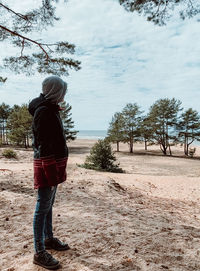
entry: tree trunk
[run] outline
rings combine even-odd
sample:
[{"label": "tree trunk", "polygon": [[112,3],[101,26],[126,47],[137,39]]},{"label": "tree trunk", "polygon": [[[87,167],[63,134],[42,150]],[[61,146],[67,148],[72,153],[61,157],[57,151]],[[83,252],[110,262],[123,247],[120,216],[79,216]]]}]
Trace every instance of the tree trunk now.
[{"label": "tree trunk", "polygon": [[3,120],[2,133],[2,144],[5,144],[5,132],[4,119]]},{"label": "tree trunk", "polygon": [[188,156],[189,147],[188,140],[188,136],[186,139],[186,150],[185,154]]},{"label": "tree trunk", "polygon": [[171,147],[169,143],[169,148],[170,156],[172,156]]},{"label": "tree trunk", "polygon": [[2,144],[3,139],[2,130],[2,126],[0,126],[0,140]]},{"label": "tree trunk", "polygon": [[168,154],[167,153],[167,149],[165,145],[161,144],[160,143],[160,148],[164,155]]},{"label": "tree trunk", "polygon": [[187,146],[186,148],[187,144],[186,139],[187,139],[186,134],[185,132],[184,139],[184,154],[187,155]]},{"label": "tree trunk", "polygon": [[130,153],[133,153],[133,139],[131,137],[130,142]]},{"label": "tree trunk", "polygon": [[6,122],[6,126],[5,130],[6,140],[6,145],[10,144],[8,142],[8,136],[7,123],[7,119]]},{"label": "tree trunk", "polygon": [[145,151],[147,151],[147,140],[145,138]]},{"label": "tree trunk", "polygon": [[160,148],[164,155],[168,154],[167,153],[167,147],[166,146],[164,137],[163,137],[159,140],[160,146]]},{"label": "tree trunk", "polygon": [[30,147],[29,142],[29,135],[27,133],[27,147],[29,148]]},{"label": "tree trunk", "polygon": [[186,156],[186,137],[184,137],[184,153]]},{"label": "tree trunk", "polygon": [[189,147],[194,141],[194,139],[190,142],[189,143],[187,139],[187,155],[189,155]]},{"label": "tree trunk", "polygon": [[117,152],[119,152],[119,141],[117,141]]}]

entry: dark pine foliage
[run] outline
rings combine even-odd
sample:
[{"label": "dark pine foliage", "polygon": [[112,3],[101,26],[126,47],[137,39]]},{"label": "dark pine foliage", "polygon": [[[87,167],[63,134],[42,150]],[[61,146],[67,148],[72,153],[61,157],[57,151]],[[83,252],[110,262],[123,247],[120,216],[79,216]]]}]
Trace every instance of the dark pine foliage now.
[{"label": "dark pine foliage", "polygon": [[[46,30],[48,26],[53,26],[55,21],[59,20],[55,13],[56,11],[56,3],[59,1],[53,0],[41,0],[41,4],[38,8],[32,9],[31,8],[26,12],[22,14],[13,10],[9,4],[4,4],[0,1],[0,12],[2,15],[0,21],[0,40],[3,42],[9,41],[13,46],[19,48],[19,52],[17,56],[4,57],[4,66],[10,69],[16,73],[22,73],[28,75],[32,74],[36,71],[43,74],[68,75],[69,68],[70,69],[80,70],[80,62],[68,57],[69,54],[74,54],[75,50],[75,45],[71,44],[66,41],[55,41],[50,43],[40,40],[35,40],[31,35],[33,32]],[[0,77],[0,82],[5,82],[6,78]]]},{"label": "dark pine foliage", "polygon": [[184,20],[186,18],[191,18],[199,14],[200,14],[200,2],[197,0],[119,0],[120,4],[124,6],[126,10],[133,12],[137,12],[146,16],[148,21],[151,21],[158,25],[165,25],[171,16],[175,13],[176,9],[178,10],[180,18]]},{"label": "dark pine foliage", "polygon": [[60,111],[60,115],[63,122],[64,132],[65,130],[66,140],[68,141],[77,139],[76,138],[76,134],[79,132],[76,130],[74,130],[74,120],[73,122],[71,115],[72,117],[71,109],[73,108],[68,104],[70,103],[63,102],[61,105],[62,111]]},{"label": "dark pine foliage", "polygon": [[97,141],[99,142],[95,143],[90,152],[90,155],[86,157],[86,160],[82,167],[90,169],[93,169],[102,171],[115,172],[122,173],[123,171],[120,167],[119,169],[119,164],[116,164],[115,161],[116,161],[116,157],[115,157],[110,144],[107,140],[99,140]]}]

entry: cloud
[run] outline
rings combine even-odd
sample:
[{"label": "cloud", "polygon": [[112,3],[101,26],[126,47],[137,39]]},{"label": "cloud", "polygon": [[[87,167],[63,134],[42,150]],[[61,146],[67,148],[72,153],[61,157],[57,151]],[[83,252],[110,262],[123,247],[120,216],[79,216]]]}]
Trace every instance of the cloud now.
[{"label": "cloud", "polygon": [[[73,117],[77,129],[107,129],[109,121],[114,113],[121,110],[129,102],[137,102],[145,111],[157,99],[165,97],[181,99],[184,107],[193,107],[199,111],[199,66],[200,62],[199,57],[200,40],[199,31],[199,24],[196,19],[181,21],[176,16],[165,27],[159,27],[154,25],[138,15],[126,12],[119,4],[117,0],[86,0],[82,1],[72,0],[66,4],[59,2],[56,14],[62,18],[56,23],[54,28],[49,28],[47,32],[36,33],[35,37],[50,41],[61,40],[66,40],[76,45],[76,53],[73,57],[82,61],[82,70],[77,72],[71,71],[67,80],[69,89],[66,99],[72,106]],[[14,75],[9,72],[4,72],[9,79],[5,85],[0,87],[1,100],[11,104],[26,102],[39,93],[44,76],[38,75],[28,78],[22,75]],[[24,10],[31,2],[27,0],[23,7]],[[7,47],[8,53],[14,52]]]}]

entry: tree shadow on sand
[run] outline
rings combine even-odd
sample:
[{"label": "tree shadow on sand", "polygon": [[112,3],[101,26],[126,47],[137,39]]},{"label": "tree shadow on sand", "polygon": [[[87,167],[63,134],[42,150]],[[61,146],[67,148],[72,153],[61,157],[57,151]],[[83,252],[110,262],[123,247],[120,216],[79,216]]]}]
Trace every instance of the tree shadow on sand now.
[{"label": "tree shadow on sand", "polygon": [[34,196],[35,193],[34,192],[33,188],[28,187],[21,184],[15,184],[11,181],[2,181],[4,182],[0,182],[0,191],[4,191],[5,190],[11,192],[22,194],[25,194],[30,196]]},{"label": "tree shadow on sand", "polygon": [[192,157],[184,155],[182,152],[178,152],[177,154],[168,155],[170,154],[165,155],[160,151],[145,151],[141,150],[139,151],[135,151],[132,153],[123,151],[117,152],[119,155],[120,156],[122,154],[128,156],[145,156],[160,157],[177,158],[185,159],[196,160],[200,160],[200,157],[198,156]]},{"label": "tree shadow on sand", "polygon": [[69,153],[76,154],[84,154],[89,153],[90,149],[90,147],[68,147],[69,149]]}]

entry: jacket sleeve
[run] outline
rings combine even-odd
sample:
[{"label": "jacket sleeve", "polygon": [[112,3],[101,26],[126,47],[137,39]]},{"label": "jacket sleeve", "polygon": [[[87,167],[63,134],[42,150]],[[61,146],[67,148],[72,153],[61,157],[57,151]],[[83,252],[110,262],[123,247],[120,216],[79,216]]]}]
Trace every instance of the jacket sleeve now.
[{"label": "jacket sleeve", "polygon": [[54,155],[54,147],[53,149],[54,141],[54,129],[52,123],[53,122],[52,115],[49,111],[47,107],[43,106],[35,113],[34,120],[34,127],[35,137],[37,138],[37,142],[38,146],[37,147],[40,153],[40,157],[46,157]]}]

